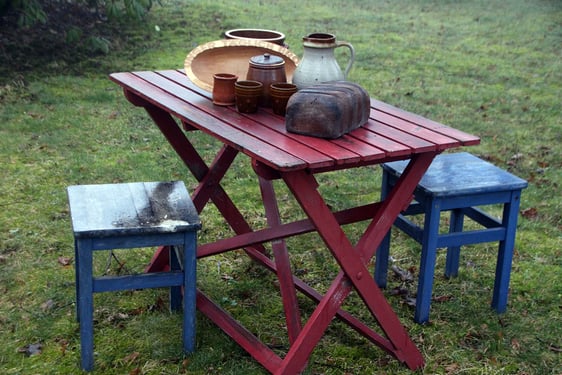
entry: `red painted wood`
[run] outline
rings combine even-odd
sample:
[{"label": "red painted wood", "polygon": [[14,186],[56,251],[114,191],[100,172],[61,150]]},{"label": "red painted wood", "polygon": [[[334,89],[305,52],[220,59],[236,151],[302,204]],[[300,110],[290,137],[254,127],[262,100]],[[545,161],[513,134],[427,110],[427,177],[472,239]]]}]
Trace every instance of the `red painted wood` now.
[{"label": "red painted wood", "polygon": [[112,79],[120,79],[122,84],[126,83],[130,92],[138,96],[181,119],[227,144],[265,163],[285,170],[302,169],[308,167],[306,162],[265,142],[244,132],[239,130],[220,120],[223,115],[228,112],[229,108],[219,107],[215,108],[212,115],[197,108],[194,104],[209,105],[209,101],[199,96],[193,98],[194,102],[188,102],[171,95],[165,91],[135,75],[130,74],[126,76],[112,75]]},{"label": "red painted wood", "polygon": [[224,310],[215,304],[200,291],[198,289],[196,298],[197,304],[197,308],[219,327],[236,342],[269,371],[273,373],[281,364],[281,359],[255,336],[241,325]]},{"label": "red painted wood", "polygon": [[[247,134],[248,139],[264,140],[277,149],[286,151],[286,153],[300,155],[297,157],[309,164],[314,164],[320,166],[325,166],[335,164],[333,157],[323,154],[315,149],[303,143],[298,142],[291,138],[281,134],[273,129],[264,126],[258,121],[256,116],[246,116],[237,112],[234,107],[219,107],[206,100],[203,101],[197,100],[196,105],[201,110],[218,117],[236,129]],[[163,88],[173,95],[186,100],[194,101],[196,97],[193,92],[183,87],[178,85],[159,74],[151,72],[141,72],[136,75]],[[285,128],[281,118],[276,118],[269,116],[270,119],[276,119],[275,126],[278,128]]]},{"label": "red painted wood", "polygon": [[[406,363],[412,370],[424,365],[423,357],[409,337],[380,290],[376,285],[366,266],[369,258],[364,255],[368,252],[353,247],[316,189],[316,182],[313,175],[298,172],[283,175],[285,181],[300,204],[314,223],[317,230],[343,271],[333,283],[315,312],[303,329],[302,336],[306,336],[306,345],[297,341],[286,357],[291,364],[287,364],[287,373],[298,373],[290,371],[303,371],[299,367],[303,358],[307,358],[327,327],[326,323],[331,320],[351,290],[351,285],[353,285],[395,348],[395,356]],[[387,214],[381,208],[367,230],[386,233],[385,228],[376,221],[377,217],[383,217]],[[410,194],[396,196],[396,201],[400,199],[405,202],[415,189],[412,186]],[[376,249],[382,240],[382,235],[379,241],[369,243],[369,248]],[[389,206],[393,208],[395,201],[391,201]],[[427,159],[431,161],[433,154]]]},{"label": "red painted wood", "polygon": [[[364,336],[372,342],[390,354],[393,354],[395,350],[390,342],[379,334],[374,331],[364,323],[359,320],[347,312],[340,309],[337,313],[337,317],[347,324],[356,331]],[[318,303],[325,297],[297,277],[293,275],[293,281],[296,288],[306,296]],[[277,268],[274,262],[264,255],[253,250],[249,250],[250,253],[253,259],[259,262],[273,272],[277,273]]]},{"label": "red painted wood", "polygon": [[371,98],[371,105],[378,110],[388,113],[397,118],[400,118],[410,122],[427,128],[451,138],[457,139],[464,146],[476,145],[480,143],[480,138],[478,137],[444,125],[421,116],[398,108],[386,103]]},{"label": "red painted wood", "polygon": [[[290,344],[295,341],[301,331],[301,324],[300,309],[298,303],[295,286],[293,280],[290,261],[284,239],[280,239],[272,242],[272,248],[277,269],[276,272],[279,282],[286,320],[289,339]],[[281,220],[272,181],[264,179],[260,177],[259,182],[268,224],[271,228],[281,225]]]},{"label": "red painted wood", "polygon": [[[423,358],[374,282],[367,267],[378,245],[400,211],[409,203],[412,192],[435,155],[444,149],[479,143],[479,138],[372,99],[371,119],[362,127],[338,139],[328,140],[287,133],[283,118],[272,114],[270,109],[260,109],[257,114],[241,115],[232,107],[218,107],[211,104],[211,94],[197,87],[178,70],[155,72],[115,73],[110,78],[123,87],[126,97],[135,105],[144,107],[189,169],[200,183],[193,193],[193,201],[200,212],[210,199],[234,230],[235,235],[198,247],[198,258],[241,248],[254,260],[278,275],[291,346],[286,356],[282,359],[202,293],[198,294],[198,308],[238,343],[271,373],[295,374],[304,370],[309,356],[333,318],[337,317],[413,370],[423,366]],[[368,165],[394,160],[411,158],[409,165],[386,201],[348,209],[340,212],[331,212],[320,194],[314,173]],[[291,273],[289,256],[283,239],[312,231],[318,232],[342,270],[323,296]],[[251,227],[220,184],[238,152],[252,158],[252,165],[259,178],[269,227],[255,230]],[[297,199],[308,218],[291,223],[281,223],[271,179],[281,178]],[[207,166],[181,127],[200,130],[219,140],[224,144],[211,165]],[[352,288],[357,291],[382,330],[383,336],[340,308]],[[371,220],[359,242],[354,247],[342,231],[341,224]],[[319,303],[305,325],[301,326],[296,289]],[[262,244],[273,241],[274,260],[268,257]]]}]

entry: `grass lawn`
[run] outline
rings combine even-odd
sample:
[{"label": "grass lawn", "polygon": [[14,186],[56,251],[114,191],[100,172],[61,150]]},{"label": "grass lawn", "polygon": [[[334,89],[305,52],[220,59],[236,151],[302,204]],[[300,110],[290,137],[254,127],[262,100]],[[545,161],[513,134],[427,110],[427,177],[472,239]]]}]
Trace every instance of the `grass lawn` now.
[{"label": "grass lawn", "polygon": [[[73,184],[182,179],[191,190],[197,185],[143,110],[131,106],[107,76],[112,71],[181,68],[186,54],[199,44],[220,38],[224,30],[248,27],[273,29],[285,32],[290,49],[302,57],[301,36],[314,31],[331,32],[354,45],[357,57],[349,79],[362,85],[376,98],[481,137],[482,144],[465,149],[529,181],[529,187],[523,192],[507,313],[497,316],[490,308],[497,244],[476,245],[463,249],[459,277],[451,280],[441,277],[445,254],[439,253],[434,292],[439,302],[432,303],[431,324],[422,326],[412,323],[413,311],[400,297],[391,296],[392,288],[401,286],[415,293],[416,284],[390,280],[387,297],[426,359],[424,374],[562,374],[562,110],[562,4],[558,1],[491,0],[453,1],[315,0],[257,1],[162,0],[139,27],[125,27],[121,41],[107,55],[69,65],[57,60],[28,71],[3,64],[0,82],[0,319],[0,374],[79,374],[80,341],[75,315],[73,246],[65,188]],[[168,313],[166,290],[149,290],[95,295],[96,374],[266,374],[265,370],[204,317],[198,315],[197,352],[188,357],[181,355],[180,315]],[[283,354],[288,345],[274,278],[237,252],[204,259],[198,263],[198,284],[267,343]],[[410,371],[340,323],[334,322],[310,359],[307,374],[406,374]],[[327,202],[336,209],[376,198],[380,192],[380,171],[376,167],[322,175]],[[318,238],[308,235],[289,241],[294,270],[304,279],[322,291],[337,270]],[[265,222],[253,171],[242,156],[224,184],[251,224],[258,226]],[[98,273],[141,272],[153,253],[151,248],[115,253],[119,262],[100,253],[95,260]],[[416,271],[420,247],[403,235],[393,232],[392,253],[399,267]],[[226,235],[229,230],[211,205],[201,215],[203,226],[200,242]],[[289,219],[300,215],[286,191],[279,186],[283,217]],[[209,160],[218,144],[200,133],[195,140]],[[345,307],[359,315],[366,315],[353,293]],[[309,300],[301,299],[304,316],[313,310]],[[360,226],[346,228],[353,238]]]}]

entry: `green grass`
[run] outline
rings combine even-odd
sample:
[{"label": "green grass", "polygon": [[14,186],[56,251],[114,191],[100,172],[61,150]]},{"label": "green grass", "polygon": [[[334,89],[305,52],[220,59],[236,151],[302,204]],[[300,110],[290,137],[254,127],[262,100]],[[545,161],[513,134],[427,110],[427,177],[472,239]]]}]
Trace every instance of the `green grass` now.
[{"label": "green grass", "polygon": [[[65,189],[70,184],[183,179],[191,190],[197,186],[146,114],[126,101],[119,88],[106,78],[110,71],[181,68],[186,54],[198,44],[219,38],[224,30],[241,27],[261,27],[285,32],[290,49],[302,57],[301,36],[314,31],[328,31],[353,44],[358,55],[349,79],[362,84],[374,97],[482,137],[482,145],[466,149],[530,181],[523,194],[507,313],[499,316],[489,309],[497,245],[484,244],[463,249],[459,278],[448,280],[441,277],[445,254],[439,254],[434,293],[449,300],[432,304],[431,324],[423,327],[412,322],[413,312],[398,296],[388,298],[424,355],[427,365],[419,374],[562,374],[562,198],[561,111],[562,55],[562,7],[558,1],[396,1],[364,0],[342,1],[164,1],[140,28],[126,28],[127,39],[107,56],[69,67],[57,62],[36,70],[5,75],[0,82],[0,159],[2,174],[0,190],[0,374],[73,374],[79,372],[79,336],[74,314],[74,268],[58,260],[74,256]],[[96,295],[96,370],[104,374],[261,374],[265,370],[204,317],[198,316],[197,353],[185,358],[181,353],[180,316],[166,311],[167,291],[150,290]],[[236,252],[199,261],[199,285],[282,355],[288,346],[274,278]],[[407,369],[336,321],[313,353],[307,374],[410,373]],[[371,200],[379,195],[380,173],[375,167],[320,176],[327,201],[334,209]],[[314,234],[288,240],[294,269],[304,279],[322,291],[337,269]],[[251,223],[258,226],[265,222],[255,178],[245,158],[240,157],[224,184]],[[394,233],[392,253],[402,268],[417,267],[420,247],[400,233]],[[230,233],[212,204],[202,214],[201,242]],[[127,268],[140,273],[153,250],[140,248],[134,255],[117,254]],[[278,185],[284,220],[300,215],[287,191]],[[195,139],[209,161],[218,144],[200,133]],[[42,354],[28,357],[19,351],[22,347],[41,342]],[[369,319],[354,294],[345,307]],[[304,317],[312,311],[313,303],[301,298]],[[104,253],[95,259],[101,273],[108,262]],[[352,226],[345,229],[356,239],[360,228]],[[118,272],[118,264],[111,262],[110,273]],[[413,293],[416,283],[405,285]],[[401,284],[390,280],[390,289]],[[346,56],[337,56],[344,65]]]}]

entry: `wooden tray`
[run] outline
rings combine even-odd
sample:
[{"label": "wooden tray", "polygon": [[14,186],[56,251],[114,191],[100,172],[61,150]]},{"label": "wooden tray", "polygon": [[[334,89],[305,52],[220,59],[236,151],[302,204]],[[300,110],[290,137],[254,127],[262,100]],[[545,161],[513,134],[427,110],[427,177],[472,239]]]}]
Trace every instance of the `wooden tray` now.
[{"label": "wooden tray", "polygon": [[187,55],[184,65],[185,71],[190,80],[202,89],[212,92],[213,82],[213,74],[218,73],[232,73],[238,75],[239,80],[245,80],[249,65],[249,59],[254,56],[266,53],[282,57],[285,61],[285,68],[288,82],[290,82],[299,60],[297,56],[286,48],[273,43],[256,40],[240,40],[236,39],[228,40],[224,39],[206,43],[197,47]]}]

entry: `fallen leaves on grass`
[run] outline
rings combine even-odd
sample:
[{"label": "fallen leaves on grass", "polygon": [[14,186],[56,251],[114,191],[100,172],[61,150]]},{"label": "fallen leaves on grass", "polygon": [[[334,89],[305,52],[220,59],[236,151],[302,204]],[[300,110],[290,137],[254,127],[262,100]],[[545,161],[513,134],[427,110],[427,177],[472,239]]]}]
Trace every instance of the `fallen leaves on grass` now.
[{"label": "fallen leaves on grass", "polygon": [[444,302],[450,301],[454,297],[451,295],[443,295],[439,296],[436,296],[432,298],[432,301],[437,302],[439,303]]},{"label": "fallen leaves on grass", "polygon": [[538,211],[536,208],[532,207],[531,207],[521,211],[521,215],[527,219],[533,220],[531,219],[536,219],[538,215]]},{"label": "fallen leaves on grass", "polygon": [[43,312],[46,312],[50,310],[54,307],[54,301],[50,299],[42,303],[40,307]]},{"label": "fallen leaves on grass", "polygon": [[69,257],[64,257],[60,256],[62,257],[58,257],[58,263],[63,266],[68,266],[72,264],[73,258]]},{"label": "fallen leaves on grass", "polygon": [[399,279],[406,282],[410,282],[414,280],[414,276],[413,273],[408,270],[406,270],[392,264],[391,269],[397,277],[401,278]]},{"label": "fallen leaves on grass", "polygon": [[131,364],[136,361],[140,354],[141,353],[134,351],[136,352],[133,352],[123,358],[123,362],[127,364]]},{"label": "fallen leaves on grass", "polygon": [[27,356],[31,356],[38,355],[42,353],[42,344],[40,343],[32,343],[34,344],[29,344],[22,347],[18,348],[18,352],[26,355]]}]

